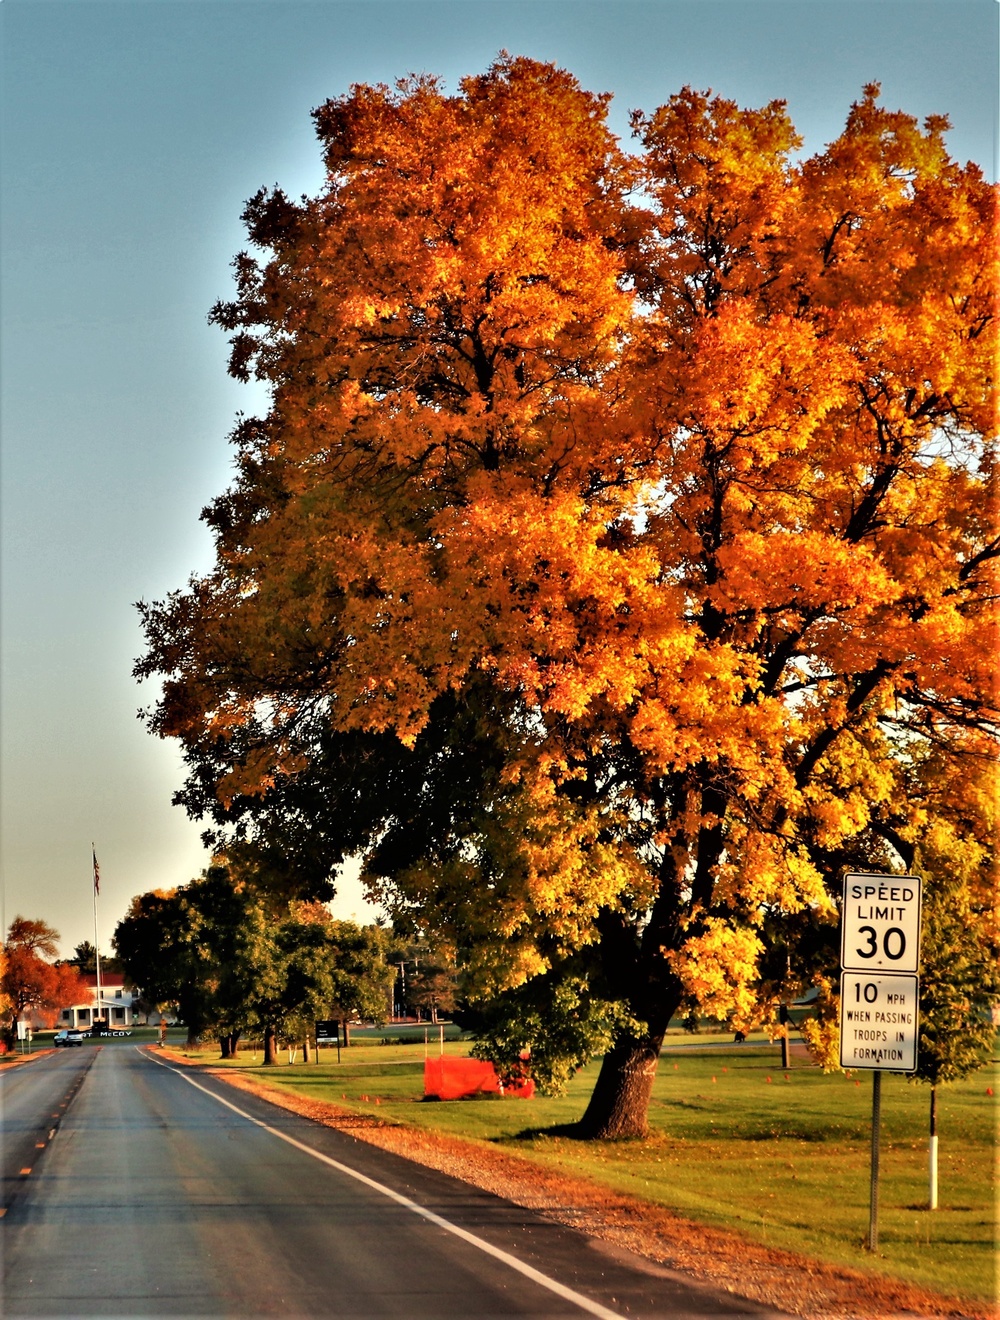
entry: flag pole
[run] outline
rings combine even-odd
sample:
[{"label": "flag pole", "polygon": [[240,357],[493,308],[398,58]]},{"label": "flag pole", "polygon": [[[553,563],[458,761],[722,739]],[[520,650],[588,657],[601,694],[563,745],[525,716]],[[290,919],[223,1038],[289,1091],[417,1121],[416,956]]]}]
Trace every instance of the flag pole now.
[{"label": "flag pole", "polygon": [[100,967],[98,924],[98,899],[100,892],[100,875],[95,846],[92,842],[94,906],[95,954],[96,986],[97,995],[96,1002],[98,1019],[102,1018],[102,993]]}]

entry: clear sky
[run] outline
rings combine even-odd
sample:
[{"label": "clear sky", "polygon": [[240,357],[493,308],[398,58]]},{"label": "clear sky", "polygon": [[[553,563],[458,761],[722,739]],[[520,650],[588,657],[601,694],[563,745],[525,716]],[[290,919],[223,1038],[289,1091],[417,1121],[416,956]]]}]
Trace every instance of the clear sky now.
[{"label": "clear sky", "polygon": [[[483,70],[501,49],[559,63],[591,90],[613,92],[612,125],[625,137],[630,108],[653,109],[686,83],[753,105],[784,97],[810,152],[837,135],[851,102],[869,80],[882,82],[884,104],[921,116],[942,111],[952,118],[951,150],[997,177],[998,6],[988,0],[443,0],[0,0],[3,53],[2,132],[2,645],[2,856],[5,924],[16,913],[47,920],[61,930],[63,953],[93,934],[89,847],[95,841],[102,871],[101,946],[135,892],[186,882],[206,864],[197,826],[169,802],[182,777],[178,750],[147,736],[135,713],[155,695],[138,690],[130,671],[142,645],[133,602],[160,597],[210,565],[210,543],[198,512],[229,481],[229,431],[236,413],[261,407],[261,394],[227,380],[225,336],[205,323],[212,302],[230,294],[229,261],[244,243],[238,215],[258,186],[278,183],[292,195],[316,190],[322,180],[309,111],[355,82],[392,81],[409,72],[439,73],[451,89],[462,75]],[[346,884],[341,911],[362,913],[356,889]]]}]

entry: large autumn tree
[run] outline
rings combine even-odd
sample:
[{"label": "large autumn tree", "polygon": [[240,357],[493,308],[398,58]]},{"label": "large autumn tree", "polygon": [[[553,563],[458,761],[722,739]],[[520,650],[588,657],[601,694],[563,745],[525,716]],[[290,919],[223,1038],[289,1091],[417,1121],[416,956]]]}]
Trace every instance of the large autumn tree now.
[{"label": "large autumn tree", "polygon": [[270,386],[270,411],[238,423],[236,481],[204,514],[218,545],[214,570],[143,614],[149,647],[137,673],[164,681],[150,728],[182,742],[191,774],[177,798],[225,840],[280,865],[294,893],[324,884],[343,855],[357,850],[385,901],[456,948],[469,995],[494,1004],[496,1049],[532,1047],[535,1066],[553,1082],[598,1047],[606,1056],[581,1132],[610,1136],[641,1134],[660,1045],[670,1016],[684,1004],[737,1020],[753,1013],[772,932],[807,931],[834,917],[837,867],[867,837],[901,857],[931,809],[905,792],[915,763],[933,756],[952,789],[932,806],[947,817],[993,755],[996,531],[994,474],[995,196],[976,169],[948,158],[943,117],[917,121],[882,108],[874,85],[850,111],[842,136],[808,159],[780,101],[754,111],[686,89],[634,123],[638,152],[626,157],[606,126],[607,102],[552,66],[506,56],[450,96],[430,77],[353,91],[314,112],[328,174],[320,194],[294,203],[277,189],[253,197],[244,216],[256,252],[236,258],[237,296],[212,314],[232,336],[231,373]]}]

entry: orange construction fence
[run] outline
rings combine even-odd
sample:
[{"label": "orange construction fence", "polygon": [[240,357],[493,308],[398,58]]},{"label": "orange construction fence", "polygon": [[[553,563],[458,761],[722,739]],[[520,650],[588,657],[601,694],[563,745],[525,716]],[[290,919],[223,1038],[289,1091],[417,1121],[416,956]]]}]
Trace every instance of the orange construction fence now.
[{"label": "orange construction fence", "polygon": [[425,1095],[443,1100],[466,1098],[480,1094],[499,1093],[507,1097],[531,1098],[536,1090],[531,1078],[515,1085],[502,1086],[492,1063],[470,1058],[439,1057],[425,1059]]}]

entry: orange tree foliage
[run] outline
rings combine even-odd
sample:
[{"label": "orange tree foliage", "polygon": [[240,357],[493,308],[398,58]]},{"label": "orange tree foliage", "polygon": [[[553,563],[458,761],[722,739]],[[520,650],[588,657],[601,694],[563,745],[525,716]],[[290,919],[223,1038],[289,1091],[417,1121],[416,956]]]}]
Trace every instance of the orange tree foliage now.
[{"label": "orange tree foliage", "polygon": [[89,1000],[89,990],[77,967],[69,963],[51,963],[46,959],[56,957],[58,933],[44,921],[28,919],[18,915],[11,922],[2,951],[2,973],[0,977],[0,999],[2,1010],[9,1021],[5,1032],[8,1044],[12,1041],[17,1020],[37,1013],[46,1025],[52,1026],[60,1009]]},{"label": "orange tree foliage", "polygon": [[[314,112],[328,179],[314,199],[259,192],[244,215],[257,255],[236,258],[237,296],[212,314],[232,336],[231,373],[270,385],[270,412],[236,427],[237,479],[204,514],[218,542],[215,570],[144,613],[149,649],[137,672],[164,679],[152,730],[182,740],[191,775],[178,797],[230,846],[252,846],[302,893],[353,849],[365,856],[369,881],[391,905],[456,947],[468,991],[499,1014],[484,1046],[513,1062],[528,1043],[538,1076],[552,1083],[596,1047],[608,1053],[582,1130],[614,1136],[642,1131],[655,1058],[670,1015],[687,1006],[741,1023],[756,1013],[773,931],[794,948],[823,944],[838,866],[869,839],[903,860],[935,812],[961,825],[965,792],[995,751],[994,194],[975,167],[955,164],[943,144],[947,121],[886,112],[869,86],[834,143],[808,160],[780,101],[754,111],[686,89],[634,123],[638,151],[627,157],[605,126],[606,102],[554,67],[506,57],[449,96],[429,77],[353,91]],[[937,787],[911,799],[906,786],[933,760]]]}]

